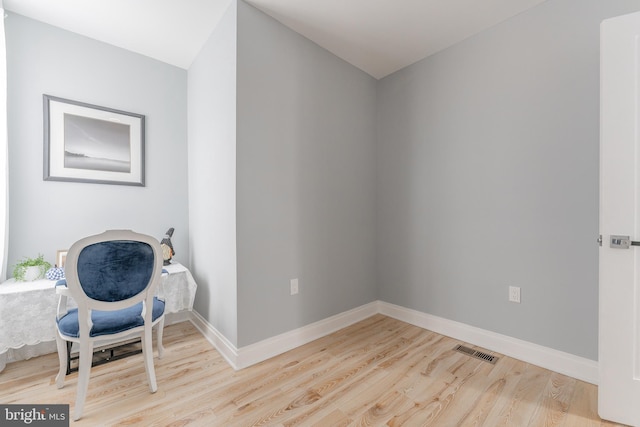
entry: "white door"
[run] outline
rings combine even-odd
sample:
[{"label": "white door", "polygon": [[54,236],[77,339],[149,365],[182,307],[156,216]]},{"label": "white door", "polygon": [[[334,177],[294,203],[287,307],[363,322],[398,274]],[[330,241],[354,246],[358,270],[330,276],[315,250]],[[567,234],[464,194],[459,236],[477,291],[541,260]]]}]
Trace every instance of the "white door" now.
[{"label": "white door", "polygon": [[601,25],[601,104],[600,167],[600,229],[602,244],[599,253],[599,365],[598,411],[602,418],[634,426],[640,426],[640,246],[633,245],[633,241],[640,241],[640,16],[640,12],[606,20]]}]

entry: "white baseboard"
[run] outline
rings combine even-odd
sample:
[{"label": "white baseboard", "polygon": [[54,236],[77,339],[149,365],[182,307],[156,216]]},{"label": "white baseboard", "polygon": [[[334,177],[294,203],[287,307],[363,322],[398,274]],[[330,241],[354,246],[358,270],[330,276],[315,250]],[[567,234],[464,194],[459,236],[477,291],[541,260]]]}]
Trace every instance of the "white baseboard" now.
[{"label": "white baseboard", "polygon": [[380,313],[385,315],[458,340],[494,351],[519,360],[593,384],[597,385],[599,376],[598,367],[598,362],[578,356],[479,328],[388,303],[379,301]]},{"label": "white baseboard", "polygon": [[373,302],[305,326],[264,340],[238,349],[195,311],[192,322],[203,334],[230,364],[234,369],[239,370],[258,363],[327,335],[378,313],[378,302]]},{"label": "white baseboard", "polygon": [[220,353],[235,370],[243,369],[327,335],[376,314],[382,314],[428,330],[520,360],[593,384],[598,384],[598,362],[546,347],[436,316],[380,301],[376,301],[365,305],[294,330],[264,340],[238,349],[195,311],[191,313],[191,322]]},{"label": "white baseboard", "polygon": [[311,324],[238,349],[238,356],[237,363],[238,369],[252,365],[305,344],[334,332],[372,316],[378,313],[378,305],[376,301],[357,308],[341,313]]},{"label": "white baseboard", "polygon": [[194,325],[223,357],[235,370],[238,370],[237,363],[237,356],[238,350],[225,336],[220,333],[199,314],[194,310],[190,320]]}]

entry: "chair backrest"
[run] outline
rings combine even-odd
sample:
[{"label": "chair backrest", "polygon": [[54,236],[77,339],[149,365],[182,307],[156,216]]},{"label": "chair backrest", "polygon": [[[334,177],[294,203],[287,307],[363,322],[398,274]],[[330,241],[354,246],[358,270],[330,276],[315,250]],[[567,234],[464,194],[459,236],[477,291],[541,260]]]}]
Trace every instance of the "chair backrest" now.
[{"label": "chair backrest", "polygon": [[159,241],[153,237],[128,230],[110,230],[103,233],[82,239],[72,245],[67,254],[65,269],[67,285],[79,308],[102,310],[116,310],[136,304],[144,300],[150,304],[161,276],[163,258]]}]

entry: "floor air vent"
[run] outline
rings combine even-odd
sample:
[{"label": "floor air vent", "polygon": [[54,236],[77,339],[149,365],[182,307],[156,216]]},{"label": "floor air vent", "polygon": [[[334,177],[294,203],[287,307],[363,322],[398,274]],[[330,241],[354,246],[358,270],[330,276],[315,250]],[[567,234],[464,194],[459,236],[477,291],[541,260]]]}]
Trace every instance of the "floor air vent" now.
[{"label": "floor air vent", "polygon": [[490,363],[495,364],[499,358],[482,351],[475,350],[471,348],[461,345],[457,345],[454,350],[465,354],[470,356]]}]

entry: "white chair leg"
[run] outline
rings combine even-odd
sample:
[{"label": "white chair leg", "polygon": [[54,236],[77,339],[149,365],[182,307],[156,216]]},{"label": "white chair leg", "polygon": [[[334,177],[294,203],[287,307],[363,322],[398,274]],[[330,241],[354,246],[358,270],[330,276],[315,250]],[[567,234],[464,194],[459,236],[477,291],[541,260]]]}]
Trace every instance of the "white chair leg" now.
[{"label": "white chair leg", "polygon": [[152,336],[152,327],[148,324],[144,329],[141,339],[146,373],[151,393],[155,393],[157,389],[153,359]]},{"label": "white chair leg", "polygon": [[77,393],[74,415],[73,419],[76,421],[81,418],[86,397],[88,390],[88,386],[93,356],[93,347],[92,343],[88,341],[83,341],[81,338],[80,347]]},{"label": "white chair leg", "polygon": [[157,338],[158,358],[160,359],[163,357],[164,349],[162,341],[163,339],[164,317],[163,317],[157,325]]},{"label": "white chair leg", "polygon": [[57,348],[59,359],[59,369],[58,373],[56,377],[56,385],[59,389],[64,387],[64,382],[66,374],[67,368],[68,359],[67,348],[67,342],[61,338],[58,331],[56,331],[56,338]]}]

